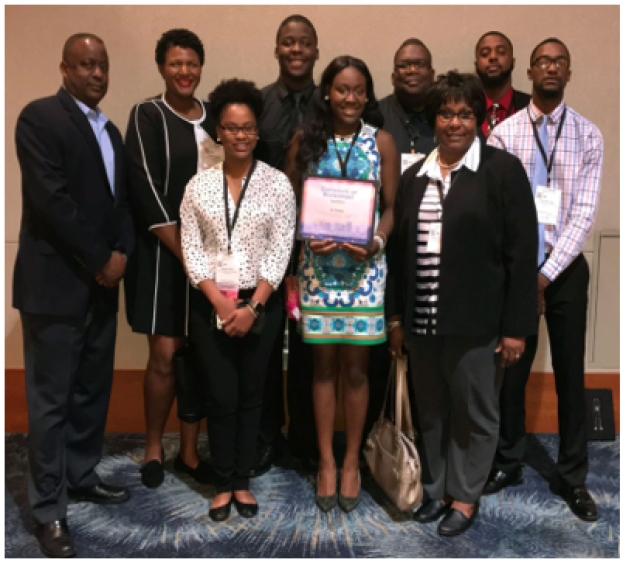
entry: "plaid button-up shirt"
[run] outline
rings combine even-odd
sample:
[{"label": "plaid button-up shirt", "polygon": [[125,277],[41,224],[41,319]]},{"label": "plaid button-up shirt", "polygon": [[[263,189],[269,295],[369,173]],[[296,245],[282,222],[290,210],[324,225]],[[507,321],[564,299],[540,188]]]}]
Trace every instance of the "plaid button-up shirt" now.
[{"label": "plaid button-up shirt", "polygon": [[[595,221],[601,184],[603,161],[603,138],[598,127],[562,102],[546,117],[548,124],[549,146],[546,150],[549,159],[553,150],[560,121],[566,107],[566,115],[557,145],[551,173],[551,187],[562,190],[561,204],[556,225],[545,225],[545,249],[550,255],[540,270],[551,281],[557,278],[582,251]],[[535,119],[538,127],[544,117],[531,100],[529,106],[510,117],[493,129],[488,139],[488,144],[508,151],[520,159],[530,180],[534,177],[536,158],[542,158],[530,122]]]}]

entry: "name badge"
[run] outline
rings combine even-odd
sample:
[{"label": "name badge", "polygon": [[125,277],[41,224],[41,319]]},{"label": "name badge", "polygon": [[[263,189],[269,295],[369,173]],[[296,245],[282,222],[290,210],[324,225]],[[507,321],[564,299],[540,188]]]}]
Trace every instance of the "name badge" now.
[{"label": "name badge", "polygon": [[535,196],[535,204],[537,212],[538,222],[547,225],[556,225],[558,217],[561,201],[561,195],[562,193],[560,189],[552,188],[540,185],[536,187]]},{"label": "name badge", "polygon": [[430,226],[426,251],[429,253],[441,254],[441,234],[442,226],[441,222],[437,222],[430,224]]},{"label": "name badge", "polygon": [[426,155],[422,153],[401,153],[401,174],[405,172],[406,169],[423,159]]},{"label": "name badge", "polygon": [[229,254],[219,254],[217,257],[216,282],[217,287],[226,298],[237,299],[239,290],[239,271],[238,264],[234,256]]}]

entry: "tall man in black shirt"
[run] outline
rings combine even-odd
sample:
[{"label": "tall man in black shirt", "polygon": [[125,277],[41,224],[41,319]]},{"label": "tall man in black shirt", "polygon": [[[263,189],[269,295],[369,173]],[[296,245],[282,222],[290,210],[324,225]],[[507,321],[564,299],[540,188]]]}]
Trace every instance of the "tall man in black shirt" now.
[{"label": "tall man in black shirt", "polygon": [[[314,65],[319,56],[316,31],[311,22],[302,15],[291,15],[279,25],[276,40],[275,57],[279,62],[280,73],[277,81],[263,88],[264,109],[260,122],[260,138],[256,155],[270,165],[283,170],[285,164],[287,148],[294,132],[311,114],[314,96],[318,95],[313,79]],[[312,379],[312,358],[311,347],[303,343],[296,329],[296,321],[288,319],[288,377],[287,394],[289,418],[288,440],[290,452],[306,461],[317,456],[317,449],[311,389]],[[284,440],[280,430],[285,422],[283,383],[283,337],[285,327],[275,345],[265,383],[264,404],[258,446],[258,460],[251,476],[261,475],[270,468],[274,460],[283,450]],[[295,275],[299,247],[297,243],[288,271],[286,275]]]},{"label": "tall man in black shirt", "polygon": [[426,94],[434,80],[435,72],[432,66],[432,55],[421,39],[411,38],[403,42],[394,56],[394,69],[391,76],[394,93],[380,100],[379,105],[384,118],[384,128],[391,134],[401,155],[401,172],[430,153],[436,145],[433,131],[428,124],[423,110],[426,103]]}]

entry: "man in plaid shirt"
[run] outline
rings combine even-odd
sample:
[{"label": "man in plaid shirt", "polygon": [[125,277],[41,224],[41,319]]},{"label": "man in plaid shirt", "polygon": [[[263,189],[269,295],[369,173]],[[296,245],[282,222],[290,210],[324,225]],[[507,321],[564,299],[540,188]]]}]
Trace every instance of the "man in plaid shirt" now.
[{"label": "man in plaid shirt", "polygon": [[[545,314],[557,393],[560,442],[556,470],[550,485],[552,491],[561,495],[576,516],[587,521],[597,521],[597,508],[585,485],[588,466],[586,415],[584,388],[584,366],[589,270],[582,251],[595,220],[600,188],[603,162],[603,138],[597,127],[563,102],[564,91],[571,75],[569,50],[559,39],[548,38],[537,45],[531,54],[528,75],[534,85],[530,105],[493,129],[487,143],[515,154],[522,162],[531,181],[539,218],[538,315]],[[521,461],[525,451],[525,387],[536,352],[537,335],[527,339],[525,352],[521,359],[506,371],[500,399],[501,419],[499,443],[494,464],[483,494],[492,494],[507,486],[518,484],[522,479]]]}]

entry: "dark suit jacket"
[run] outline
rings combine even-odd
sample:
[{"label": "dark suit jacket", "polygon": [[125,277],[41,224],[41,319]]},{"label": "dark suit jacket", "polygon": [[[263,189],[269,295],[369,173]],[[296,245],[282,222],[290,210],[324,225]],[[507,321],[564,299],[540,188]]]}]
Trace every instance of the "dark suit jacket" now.
[{"label": "dark suit jacket", "polygon": [[531,99],[531,95],[514,89],[513,91],[512,104],[515,113],[528,106]]},{"label": "dark suit jacket", "polygon": [[115,154],[115,195],[111,191],[99,145],[87,118],[69,94],[62,87],[56,95],[31,102],[19,115],[16,130],[16,147],[22,175],[22,217],[13,283],[13,306],[23,312],[59,316],[84,316],[94,297],[116,311],[119,290],[103,288],[95,282],[94,275],[106,264],[115,248],[131,252],[134,242],[132,224],[126,199],[126,165],[122,138],[117,128],[109,121],[106,126]]},{"label": "dark suit jacket", "polygon": [[[437,334],[443,335],[522,337],[537,333],[537,218],[529,181],[520,161],[510,154],[481,143],[481,160],[477,172],[462,167],[444,202],[442,221],[442,241],[437,318]],[[416,177],[424,162],[420,162],[405,171],[398,187],[394,211],[394,229],[387,246],[388,276],[385,307],[387,316],[401,314],[405,331],[411,331],[415,305],[416,261],[416,246],[419,208],[429,180],[427,176]]]}]

